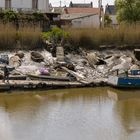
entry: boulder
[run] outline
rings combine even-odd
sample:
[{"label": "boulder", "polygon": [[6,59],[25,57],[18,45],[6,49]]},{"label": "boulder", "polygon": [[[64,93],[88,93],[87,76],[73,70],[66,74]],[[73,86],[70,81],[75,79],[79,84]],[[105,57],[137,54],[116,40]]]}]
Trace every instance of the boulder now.
[{"label": "boulder", "polygon": [[10,66],[15,67],[16,68],[20,66],[21,64],[21,59],[17,56],[12,56],[11,58],[10,56],[9,65]]},{"label": "boulder", "polygon": [[88,61],[90,66],[93,67],[94,67],[94,64],[95,66],[98,62],[98,58],[96,54],[94,53],[88,53],[86,57]]},{"label": "boulder", "polygon": [[31,53],[31,59],[36,62],[40,62],[39,63],[44,61],[44,57],[38,52],[34,51],[32,52]]},{"label": "boulder", "polygon": [[120,57],[121,64],[122,63],[127,62],[128,63],[132,63],[133,59],[131,57],[124,55]]},{"label": "boulder", "polygon": [[93,67],[95,66],[93,65],[102,65],[106,64],[106,62],[98,57],[96,54],[96,53],[91,52],[93,53],[88,53],[86,57],[88,61],[90,66]]},{"label": "boulder", "polygon": [[17,56],[22,59],[23,58],[25,54],[21,51],[19,51],[14,55]]}]

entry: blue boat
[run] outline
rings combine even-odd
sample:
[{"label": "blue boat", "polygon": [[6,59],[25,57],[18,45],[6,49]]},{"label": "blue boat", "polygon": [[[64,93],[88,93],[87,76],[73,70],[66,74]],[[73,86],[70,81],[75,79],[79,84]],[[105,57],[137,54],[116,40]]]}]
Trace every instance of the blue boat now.
[{"label": "blue boat", "polygon": [[128,73],[122,76],[116,75],[118,76],[109,76],[108,80],[108,84],[114,87],[123,88],[140,88],[140,70],[131,70],[130,72],[126,72]]}]

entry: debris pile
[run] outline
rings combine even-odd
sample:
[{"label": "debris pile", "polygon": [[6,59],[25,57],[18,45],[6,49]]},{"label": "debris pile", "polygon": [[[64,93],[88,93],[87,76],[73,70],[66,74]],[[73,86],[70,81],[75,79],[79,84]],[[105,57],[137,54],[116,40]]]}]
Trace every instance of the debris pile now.
[{"label": "debris pile", "polygon": [[[64,52],[61,53],[62,48],[58,48],[56,57],[53,57],[52,54],[45,50],[39,51],[25,52],[27,51],[19,51],[16,53],[12,52],[5,52],[3,53],[8,55],[9,60],[8,65],[15,68],[15,73],[23,74],[28,76],[30,74],[40,75],[44,75],[68,77],[68,76],[80,82],[88,84],[94,84],[105,83],[110,74],[111,75],[115,73],[113,72],[117,70],[124,71],[134,69],[140,69],[140,65],[138,60],[136,59],[134,54],[130,51],[121,51],[117,50],[101,51],[83,52],[80,54],[68,54],[64,56],[63,57]],[[0,63],[7,64],[7,60],[0,59]],[[0,73],[2,74],[1,70]],[[14,74],[13,71],[12,74]]]}]

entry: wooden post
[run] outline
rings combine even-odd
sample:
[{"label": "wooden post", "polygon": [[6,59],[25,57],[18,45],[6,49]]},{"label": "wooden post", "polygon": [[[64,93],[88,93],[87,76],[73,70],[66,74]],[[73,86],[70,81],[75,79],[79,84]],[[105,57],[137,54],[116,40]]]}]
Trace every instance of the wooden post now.
[{"label": "wooden post", "polygon": [[99,8],[100,10],[99,17],[100,29],[102,26],[102,20],[101,22],[102,16],[102,0],[99,0]]},{"label": "wooden post", "polygon": [[57,61],[60,62],[64,62],[64,48],[62,46],[58,46],[57,48],[56,46],[56,53]]}]

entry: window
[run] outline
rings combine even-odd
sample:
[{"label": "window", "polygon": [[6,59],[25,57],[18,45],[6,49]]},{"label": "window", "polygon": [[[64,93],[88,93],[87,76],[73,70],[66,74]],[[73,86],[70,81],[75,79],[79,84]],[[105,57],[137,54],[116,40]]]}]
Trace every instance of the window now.
[{"label": "window", "polygon": [[5,0],[5,8],[11,8],[11,0]]},{"label": "window", "polygon": [[38,9],[38,0],[32,0],[32,9]]}]

